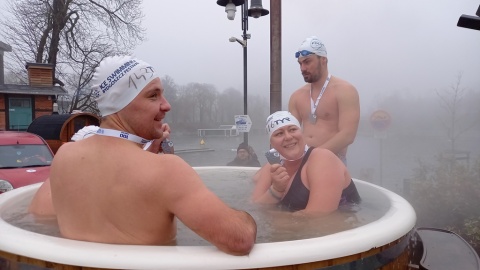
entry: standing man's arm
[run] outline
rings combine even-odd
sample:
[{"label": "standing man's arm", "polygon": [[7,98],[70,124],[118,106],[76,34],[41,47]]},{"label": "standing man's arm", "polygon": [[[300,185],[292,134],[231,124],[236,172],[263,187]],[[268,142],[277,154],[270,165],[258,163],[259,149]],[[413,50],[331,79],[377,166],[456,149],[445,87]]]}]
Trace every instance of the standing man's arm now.
[{"label": "standing man's arm", "polygon": [[319,147],[328,149],[334,153],[338,153],[354,142],[359,124],[360,112],[359,96],[357,91],[353,85],[348,84],[340,91],[338,91],[336,96],[337,100],[339,113],[338,126],[338,133],[331,138]]},{"label": "standing man's arm", "polygon": [[301,115],[298,110],[296,104],[297,96],[298,96],[297,92],[298,90],[291,95],[291,96],[289,100],[288,107],[288,111],[294,116],[295,116],[302,126],[303,126],[303,121]]}]

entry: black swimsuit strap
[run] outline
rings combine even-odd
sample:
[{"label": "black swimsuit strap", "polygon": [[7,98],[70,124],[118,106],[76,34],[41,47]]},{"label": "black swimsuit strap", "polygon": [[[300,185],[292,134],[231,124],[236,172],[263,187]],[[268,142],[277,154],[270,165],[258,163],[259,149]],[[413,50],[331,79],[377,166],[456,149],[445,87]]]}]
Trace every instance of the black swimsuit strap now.
[{"label": "black swimsuit strap", "polygon": [[299,167],[295,173],[291,185],[289,189],[285,195],[279,203],[280,206],[290,210],[290,211],[294,211],[298,210],[305,209],[306,205],[307,205],[310,192],[305,186],[302,182],[301,176],[301,172],[305,164],[308,159],[313,148],[308,148],[303,157]]},{"label": "black swimsuit strap", "polygon": [[314,148],[315,147],[309,147],[309,148],[305,154],[305,155],[300,166],[300,168],[303,168],[304,165],[308,159],[309,156]]},{"label": "black swimsuit strap", "polygon": [[303,167],[308,159],[309,157],[309,156],[314,148],[315,147],[310,147],[305,154],[303,158],[299,168],[296,173],[297,175],[303,168]]}]

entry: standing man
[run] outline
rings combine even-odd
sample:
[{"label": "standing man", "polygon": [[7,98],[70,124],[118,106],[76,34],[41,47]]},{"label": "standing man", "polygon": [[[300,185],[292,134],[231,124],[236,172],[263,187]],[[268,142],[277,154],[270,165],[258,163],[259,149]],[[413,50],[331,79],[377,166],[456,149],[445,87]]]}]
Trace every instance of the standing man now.
[{"label": "standing man", "polygon": [[50,183],[54,211],[56,215],[61,235],[66,238],[85,241],[115,244],[148,245],[168,245],[174,243],[177,231],[176,223],[177,218],[193,231],[226,253],[234,255],[247,255],[251,250],[255,242],[256,234],[256,222],[247,212],[232,209],[207,188],[193,168],[176,155],[159,155],[142,149],[144,145],[152,140],[162,140],[169,137],[169,127],[163,121],[167,112],[172,108],[165,98],[163,86],[153,67],[143,61],[127,56],[106,57],[96,69],[93,79],[93,91],[102,119],[100,126],[95,135],[77,142],[63,144],[56,154],[51,166]]},{"label": "standing man", "polygon": [[308,146],[312,146],[329,149],[334,153],[346,164],[346,155],[348,146],[354,141],[358,128],[360,112],[359,97],[356,88],[351,84],[346,81],[331,75],[328,70],[328,61],[326,48],[322,41],[315,36],[311,36],[304,40],[295,55],[298,60],[301,72],[306,84],[297,90],[291,95],[288,106],[289,110],[301,123],[305,140]]}]

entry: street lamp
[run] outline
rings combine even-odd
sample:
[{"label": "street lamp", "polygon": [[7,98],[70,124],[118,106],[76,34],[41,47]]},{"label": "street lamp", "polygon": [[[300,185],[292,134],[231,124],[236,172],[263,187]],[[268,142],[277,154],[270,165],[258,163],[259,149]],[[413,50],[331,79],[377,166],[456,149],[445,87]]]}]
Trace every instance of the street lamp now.
[{"label": "street lamp", "polygon": [[457,25],[457,26],[467,28],[476,30],[480,30],[480,5],[476,13],[477,16],[472,16],[463,14],[459,19]]},{"label": "street lamp", "polygon": [[[225,11],[228,19],[233,20],[235,16],[236,6],[241,5],[242,27],[243,33],[242,40],[234,37],[229,38],[229,42],[238,42],[243,48],[243,56],[244,90],[244,115],[248,115],[247,104],[247,40],[251,38],[251,34],[247,34],[248,26],[248,15],[254,18],[258,18],[269,14],[269,10],[263,9],[261,0],[251,0],[252,4],[250,10],[248,7],[248,0],[218,0],[217,4],[225,7]],[[248,132],[244,132],[244,143],[248,144]]]}]

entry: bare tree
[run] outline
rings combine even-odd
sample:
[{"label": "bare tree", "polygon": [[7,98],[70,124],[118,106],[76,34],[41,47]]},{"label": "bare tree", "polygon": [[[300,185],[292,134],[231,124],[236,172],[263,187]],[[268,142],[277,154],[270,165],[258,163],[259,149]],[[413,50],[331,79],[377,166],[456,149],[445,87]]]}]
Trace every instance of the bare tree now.
[{"label": "bare tree", "polygon": [[456,142],[462,134],[475,126],[480,120],[476,117],[469,119],[467,118],[468,113],[465,109],[463,100],[467,93],[467,88],[461,87],[462,73],[458,73],[456,82],[452,84],[449,88],[441,90],[435,90],[442,106],[446,113],[446,117],[442,117],[440,120],[447,131],[447,136],[449,140],[451,153],[454,154],[456,150]]},{"label": "bare tree", "polygon": [[232,88],[228,88],[222,92],[219,96],[219,102],[218,100],[219,108],[219,117],[220,117],[219,121],[224,124],[233,124],[235,115],[243,115],[243,93],[236,89]]},{"label": "bare tree", "polygon": [[195,123],[198,123],[202,126],[216,126],[217,124],[215,115],[218,110],[217,102],[218,92],[212,84],[191,83],[186,86],[186,88],[189,96],[193,99],[191,104],[192,106],[192,115]]},{"label": "bare tree", "polygon": [[175,123],[178,121],[177,114],[179,108],[178,103],[179,102],[178,95],[178,87],[173,78],[167,75],[166,75],[160,80],[162,81],[162,85],[164,89],[164,95],[168,102],[170,103],[171,107],[171,111],[166,116],[166,121],[171,123]]},{"label": "bare tree", "polygon": [[[176,118],[184,125],[188,126],[195,123],[196,119],[195,114],[196,116],[196,97],[193,92],[189,86],[181,86],[178,93],[178,97],[181,102],[177,104],[178,109]],[[184,128],[183,126],[180,128]]]},{"label": "bare tree", "polygon": [[22,84],[26,83],[22,80],[22,78],[17,77],[16,74],[15,74],[11,72],[7,72],[5,75],[4,80],[5,78],[5,83],[10,84]]},{"label": "bare tree", "polygon": [[0,31],[2,36],[13,47],[13,53],[7,55],[9,61],[6,68],[20,77],[26,78],[26,71],[24,67],[26,62],[49,63],[55,66],[54,81],[61,85],[65,85],[74,90],[71,109],[85,109],[95,111],[87,87],[92,77],[94,69],[103,58],[116,54],[126,54],[144,39],[145,30],[140,26],[143,15],[140,10],[141,0],[15,0],[8,0],[7,11],[3,11],[1,22],[3,26]]},{"label": "bare tree", "polygon": [[250,117],[252,122],[252,126],[250,132],[260,132],[260,134],[265,133],[265,128],[266,118],[269,116],[270,112],[268,104],[269,104],[267,98],[257,95],[253,95],[247,100],[249,101],[248,108],[248,114]]}]

